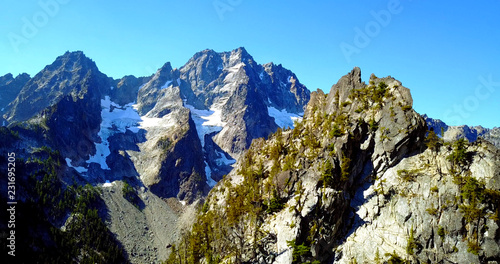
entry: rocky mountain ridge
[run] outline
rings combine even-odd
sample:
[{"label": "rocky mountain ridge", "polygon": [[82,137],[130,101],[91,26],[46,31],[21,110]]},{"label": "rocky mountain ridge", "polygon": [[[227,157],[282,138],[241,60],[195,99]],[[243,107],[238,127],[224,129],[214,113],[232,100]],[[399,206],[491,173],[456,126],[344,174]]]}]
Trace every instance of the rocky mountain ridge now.
[{"label": "rocky mountain ridge", "polygon": [[[292,130],[278,131],[267,140],[255,140],[249,150],[238,162],[235,169],[212,189],[190,231],[169,257],[166,263],[179,263],[181,256],[186,256],[193,263],[445,263],[494,263],[499,261],[498,202],[500,195],[500,158],[498,149],[486,141],[478,141],[470,146],[463,140],[451,144],[440,141],[438,137],[428,132],[425,120],[413,110],[410,91],[392,77],[378,78],[372,74],[368,85],[362,82],[359,68],[355,68],[335,84],[327,96],[321,91],[313,92],[303,120]],[[218,219],[227,219],[222,224]]]},{"label": "rocky mountain ridge", "polygon": [[487,140],[493,144],[498,148],[500,148],[500,128],[496,127],[491,129],[480,126],[475,126],[471,127],[466,125],[456,126],[449,126],[441,120],[431,118],[424,114],[423,117],[426,120],[428,127],[433,128],[436,134],[443,138],[446,141],[451,141],[463,138],[467,139],[469,142],[473,142],[481,138]]},{"label": "rocky mountain ridge", "polygon": [[218,53],[212,50],[207,50],[197,53],[181,69],[173,69],[168,62],[150,77],[126,76],[119,80],[113,80],[99,71],[95,63],[80,52],[67,52],[26,83],[9,105],[4,115],[8,123],[26,122],[48,128],[48,136],[66,159],[67,165],[86,177],[98,182],[141,176],[141,180],[163,197],[176,197],[192,201],[194,197],[204,193],[232,169],[232,165],[241,152],[246,149],[254,138],[265,137],[280,127],[293,126],[293,119],[300,119],[306,103],[309,99],[309,92],[292,72],[272,63],[264,65],[258,65],[243,47],[229,52]]},{"label": "rocky mountain ridge", "polygon": [[[243,47],[229,52],[218,53],[208,49],[198,53],[185,65],[179,69],[173,69],[168,62],[154,74],[148,77],[126,76],[116,81],[100,72],[95,63],[81,52],[66,52],[32,78],[19,77],[19,85],[12,89],[12,98],[2,113],[7,127],[1,127],[3,141],[0,147],[5,152],[16,152],[19,170],[18,187],[25,195],[19,197],[19,202],[36,208],[21,215],[28,218],[36,217],[41,219],[36,236],[28,236],[20,244],[34,243],[52,253],[42,254],[32,247],[26,245],[27,257],[42,256],[50,261],[50,256],[64,255],[65,260],[72,257],[60,251],[70,246],[67,251],[78,258],[97,262],[125,258],[135,263],[164,259],[169,249],[164,244],[174,243],[179,235],[167,234],[169,229],[179,229],[176,221],[184,217],[194,201],[205,196],[213,185],[231,170],[236,158],[246,149],[255,137],[266,137],[280,127],[293,126],[293,121],[301,118],[310,93],[293,73],[279,65],[270,64],[258,65]],[[81,225],[87,221],[92,228],[102,229],[105,223],[108,229],[102,233],[106,241],[98,245]],[[152,239],[138,244],[132,241],[142,241],[145,229]],[[93,249],[76,253],[72,251],[83,245]],[[8,75],[1,80],[7,85],[13,83],[13,77]],[[1,179],[0,186],[7,186],[7,179]],[[8,161],[2,157],[1,164],[6,167]],[[136,223],[141,223],[143,231],[137,230]],[[108,237],[109,230],[117,237]],[[82,211],[82,205],[88,206],[88,210]]]}]

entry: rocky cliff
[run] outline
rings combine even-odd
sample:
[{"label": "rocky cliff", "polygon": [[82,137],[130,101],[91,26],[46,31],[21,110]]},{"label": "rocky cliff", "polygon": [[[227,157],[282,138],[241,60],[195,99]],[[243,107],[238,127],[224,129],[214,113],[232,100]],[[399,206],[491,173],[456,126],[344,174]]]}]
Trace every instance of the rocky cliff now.
[{"label": "rocky cliff", "polygon": [[469,146],[464,140],[451,144],[441,142],[433,133],[426,137],[427,127],[425,120],[413,110],[410,91],[392,77],[380,78],[372,75],[368,84],[362,83],[360,68],[356,68],[335,84],[327,96],[320,91],[312,94],[303,121],[292,130],[279,131],[267,140],[255,140],[231,173],[212,189],[191,230],[170,256],[166,263],[178,263],[181,256],[187,256],[194,263],[382,263],[386,261],[390,263],[466,262],[475,263],[499,260],[498,208],[500,167],[498,149],[483,140]]}]

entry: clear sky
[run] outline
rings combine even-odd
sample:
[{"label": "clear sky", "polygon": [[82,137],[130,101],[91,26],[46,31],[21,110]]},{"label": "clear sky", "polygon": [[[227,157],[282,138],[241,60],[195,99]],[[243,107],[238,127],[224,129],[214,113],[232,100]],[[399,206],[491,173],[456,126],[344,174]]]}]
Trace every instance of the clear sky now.
[{"label": "clear sky", "polygon": [[258,63],[276,62],[292,70],[310,90],[322,89],[327,92],[336,81],[355,66],[360,66],[365,82],[373,72],[380,77],[390,75],[403,82],[412,92],[415,110],[454,125],[482,125],[488,127],[500,126],[500,0],[490,0],[470,2],[409,0],[361,1],[327,1],[195,0],[170,1],[160,0],[103,1],[49,0],[31,1],[1,0],[0,5],[0,74],[26,72],[33,76],[65,51],[81,50],[96,62],[100,70],[109,76],[117,78],[127,75],[145,76],[153,73],[169,60],[173,67],[181,67],[196,52],[209,48],[221,52],[244,46]]}]

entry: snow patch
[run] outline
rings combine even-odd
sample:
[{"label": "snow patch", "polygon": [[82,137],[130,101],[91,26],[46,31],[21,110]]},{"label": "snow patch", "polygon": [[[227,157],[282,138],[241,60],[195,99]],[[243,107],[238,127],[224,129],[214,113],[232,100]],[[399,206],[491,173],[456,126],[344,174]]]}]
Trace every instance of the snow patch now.
[{"label": "snow patch", "polygon": [[262,71],[259,75],[260,80],[263,80],[264,75],[264,71]]},{"label": "snow patch", "polygon": [[205,144],[204,139],[205,135],[221,131],[226,124],[225,122],[222,122],[222,110],[215,108],[211,108],[211,110],[201,110],[197,109],[193,106],[185,103],[185,107],[191,111],[191,115],[194,122],[196,126],[197,132],[201,142],[203,148]]},{"label": "snow patch", "polygon": [[136,129],[144,129],[152,127],[156,127],[169,128],[175,125],[176,124],[175,120],[171,118],[170,114],[160,118],[156,118],[142,117],[142,121],[138,122],[140,126]]},{"label": "snow patch", "polygon": [[245,66],[245,63],[241,62],[232,67],[228,68],[228,71],[232,73],[234,73],[238,72],[241,68]]},{"label": "snow patch", "polygon": [[164,89],[169,87],[171,85],[172,81],[173,80],[168,80],[163,86],[162,85],[160,89]]},{"label": "snow patch", "polygon": [[292,76],[288,76],[287,81],[289,83],[291,83],[291,80]]},{"label": "snow patch", "polygon": [[178,79],[176,80],[179,87],[181,84],[181,82],[180,78],[176,78]]},{"label": "snow patch", "polygon": [[207,183],[210,187],[211,188],[215,186],[217,182],[214,181],[211,177],[211,171],[212,173],[211,169],[206,161],[204,162],[205,164],[205,169],[206,177],[207,181],[206,181]]},{"label": "snow patch", "polygon": [[114,88],[112,85],[110,89],[113,90]]},{"label": "snow patch", "polygon": [[301,121],[303,113],[301,114],[288,113],[285,109],[281,110],[281,111],[271,106],[269,107],[268,108],[268,114],[275,119],[275,122],[279,127],[284,128],[294,128],[294,121]]},{"label": "snow patch", "polygon": [[98,134],[101,139],[101,143],[95,143],[96,147],[96,154],[90,157],[86,162],[89,163],[97,163],[101,165],[101,169],[106,170],[110,170],[106,162],[106,158],[110,155],[109,143],[108,138],[117,133],[125,133],[127,129],[138,132],[137,125],[141,120],[141,118],[137,112],[133,107],[133,103],[126,104],[125,106],[121,106],[111,101],[109,96],[105,96],[105,99],[100,100],[102,109],[101,114],[102,121],[100,126],[100,130]]},{"label": "snow patch", "polygon": [[108,180],[106,180],[106,181],[103,185],[102,187],[107,188],[111,187],[115,184],[113,183],[112,183]]},{"label": "snow patch", "polygon": [[138,133],[140,129],[139,127],[128,127],[127,129],[134,133]]},{"label": "snow patch", "polygon": [[72,160],[68,158],[65,158],[65,160],[67,164],[67,166],[73,168],[78,172],[80,173],[84,173],[88,171],[89,170],[83,167],[75,167],[71,164],[72,162]]},{"label": "snow patch", "polygon": [[2,108],[1,111],[3,112],[5,108]]},{"label": "snow patch", "polygon": [[216,159],[215,161],[218,166],[221,166],[222,164],[227,165],[231,165],[237,162],[233,159],[228,159],[225,154],[220,152],[216,151],[217,156],[221,158]]}]

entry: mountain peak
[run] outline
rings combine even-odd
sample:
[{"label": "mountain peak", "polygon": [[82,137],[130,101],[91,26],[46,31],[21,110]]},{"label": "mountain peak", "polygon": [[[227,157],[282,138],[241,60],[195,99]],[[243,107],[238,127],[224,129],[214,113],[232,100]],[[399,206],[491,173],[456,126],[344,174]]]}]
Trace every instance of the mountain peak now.
[{"label": "mountain peak", "polygon": [[13,79],[13,75],[10,73],[5,74],[4,76],[0,76],[0,83],[3,83]]},{"label": "mountain peak", "polygon": [[162,71],[161,72],[165,71],[169,72],[172,71],[172,67],[170,62],[166,62],[158,71]]},{"label": "mountain peak", "polygon": [[205,55],[215,55],[218,53],[212,49],[206,49],[195,53],[192,58],[193,59],[197,59]]},{"label": "mountain peak", "polygon": [[250,55],[244,47],[240,47],[231,51],[231,60],[236,60],[236,59],[242,62],[250,62],[254,61],[253,57]]},{"label": "mountain peak", "polygon": [[108,77],[100,72],[94,61],[89,58],[81,51],[68,52],[68,51],[56,58],[52,64],[48,65],[31,79],[27,78],[23,76],[24,79],[28,80],[15,100],[11,103],[12,107],[7,114],[9,122],[18,121],[24,121],[48,107],[52,106],[61,100],[66,95],[76,96],[78,93],[80,98],[90,90],[95,96],[100,98],[102,92],[110,87]]},{"label": "mountain peak", "polygon": [[46,66],[45,71],[56,71],[61,70],[70,71],[74,71],[78,69],[88,70],[89,69],[97,69],[95,62],[89,58],[81,51],[75,51],[71,52],[67,50],[64,54],[56,58],[56,60],[50,65]]}]

